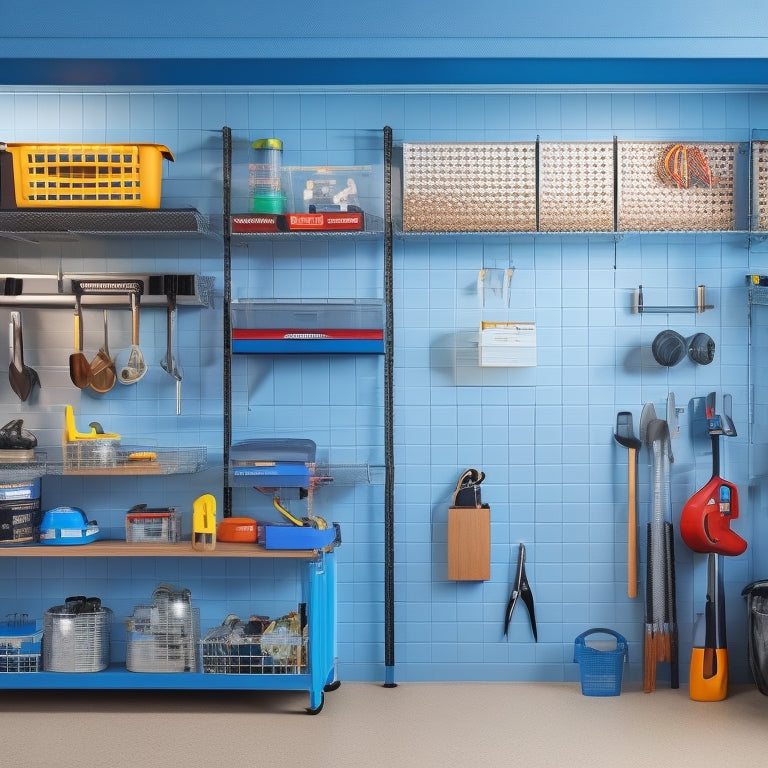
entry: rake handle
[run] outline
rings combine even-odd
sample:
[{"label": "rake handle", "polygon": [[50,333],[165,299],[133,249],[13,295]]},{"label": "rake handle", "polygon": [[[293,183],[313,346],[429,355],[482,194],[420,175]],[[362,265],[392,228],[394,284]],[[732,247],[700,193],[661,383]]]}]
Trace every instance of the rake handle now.
[{"label": "rake handle", "polygon": [[629,598],[637,597],[638,569],[637,558],[637,448],[629,448],[628,453],[628,520],[627,537],[628,541],[627,548],[627,589]]}]

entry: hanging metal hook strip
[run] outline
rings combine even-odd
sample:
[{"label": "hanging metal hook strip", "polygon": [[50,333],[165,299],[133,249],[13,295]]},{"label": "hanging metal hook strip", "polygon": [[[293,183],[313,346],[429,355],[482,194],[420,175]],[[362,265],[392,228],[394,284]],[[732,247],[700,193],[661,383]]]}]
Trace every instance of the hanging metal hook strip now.
[{"label": "hanging metal hook strip", "polygon": [[0,276],[0,305],[21,308],[72,308],[78,293],[82,298],[83,307],[118,307],[129,306],[130,295],[141,296],[142,306],[166,306],[165,278],[174,278],[179,287],[177,294],[178,306],[212,306],[214,278],[189,274],[165,276],[159,282],[161,290],[157,288],[157,275],[117,275],[101,277],[97,275],[18,275]]},{"label": "hanging metal hook strip", "polygon": [[71,282],[73,291],[83,294],[127,294],[142,295],[144,291],[144,282],[141,280],[113,280],[109,281],[73,279]]}]

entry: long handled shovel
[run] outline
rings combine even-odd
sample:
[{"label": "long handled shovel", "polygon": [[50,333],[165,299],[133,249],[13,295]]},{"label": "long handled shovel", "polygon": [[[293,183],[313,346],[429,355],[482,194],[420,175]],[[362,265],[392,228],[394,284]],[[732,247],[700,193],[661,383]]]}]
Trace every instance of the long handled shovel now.
[{"label": "long handled shovel", "polygon": [[628,526],[627,565],[627,590],[629,598],[635,598],[637,594],[637,454],[642,445],[641,440],[635,437],[633,429],[633,418],[631,412],[624,411],[617,413],[617,420],[615,438],[618,443],[628,449]]}]

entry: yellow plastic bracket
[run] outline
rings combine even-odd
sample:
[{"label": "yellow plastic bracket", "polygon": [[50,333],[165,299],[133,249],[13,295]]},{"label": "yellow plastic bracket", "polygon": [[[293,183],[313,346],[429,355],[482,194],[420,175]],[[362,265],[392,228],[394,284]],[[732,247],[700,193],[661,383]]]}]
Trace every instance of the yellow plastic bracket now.
[{"label": "yellow plastic bracket", "polygon": [[115,433],[99,433],[93,426],[89,433],[79,432],[76,427],[73,409],[71,405],[65,405],[65,423],[64,436],[65,442],[72,442],[80,440],[120,440],[120,435]]},{"label": "yellow plastic bracket", "polygon": [[204,494],[193,501],[192,534],[192,548],[197,550],[206,551],[215,549],[216,541],[216,498],[210,494]]}]

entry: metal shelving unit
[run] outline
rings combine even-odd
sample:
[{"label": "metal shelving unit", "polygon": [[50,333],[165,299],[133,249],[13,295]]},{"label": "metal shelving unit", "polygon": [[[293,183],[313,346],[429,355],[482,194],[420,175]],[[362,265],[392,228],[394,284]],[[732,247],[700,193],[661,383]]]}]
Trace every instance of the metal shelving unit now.
[{"label": "metal shelving unit", "polygon": [[[233,322],[233,310],[238,304],[232,301],[232,258],[231,249],[233,245],[249,247],[273,241],[316,239],[367,240],[382,241],[384,249],[383,275],[384,297],[380,303],[383,325],[383,350],[384,360],[385,378],[384,417],[385,467],[364,464],[315,464],[314,475],[334,484],[385,483],[385,513],[388,545],[385,560],[386,599],[388,603],[386,627],[387,642],[386,667],[392,667],[394,610],[391,556],[393,550],[393,480],[394,476],[392,442],[392,332],[393,328],[392,307],[392,242],[390,182],[391,156],[391,129],[384,128],[384,182],[385,210],[384,219],[365,213],[363,230],[339,231],[233,232],[231,204],[232,142],[230,129],[225,126],[223,130],[224,142],[224,338],[224,399],[225,403],[224,438],[225,475],[224,482],[225,516],[232,515],[232,485],[253,483],[242,478],[235,479],[229,469],[230,448],[232,440],[232,402],[231,379]],[[306,354],[306,349],[298,349],[286,354]],[[364,350],[352,354],[365,354]],[[388,670],[387,680],[392,676]]]},{"label": "metal shelving unit", "polygon": [[[104,671],[88,673],[37,672],[0,674],[0,689],[63,689],[306,690],[309,694],[309,713],[320,712],[325,692],[336,688],[335,673],[336,580],[334,551],[309,550],[269,551],[255,544],[218,543],[214,550],[196,551],[188,541],[178,544],[141,544],[106,539],[75,547],[29,544],[0,544],[0,557],[25,558],[197,558],[201,559],[242,558],[267,562],[279,559],[297,561],[302,569],[301,590],[308,617],[307,658],[298,671],[286,672],[270,670],[270,674],[150,673],[128,671],[125,664],[113,663]],[[0,211],[0,237],[29,243],[92,238],[176,238],[209,236],[209,221],[194,209],[166,210],[82,210],[30,210]],[[39,450],[31,462],[0,464],[0,474],[9,482],[25,482],[49,475],[150,476],[202,472],[208,460],[206,447],[180,447],[134,446],[131,450],[154,453],[152,460],[132,461],[123,455],[128,446],[117,446],[113,462],[78,453],[79,444],[69,444],[62,449]],[[63,275],[52,276],[10,275],[0,305],[39,307],[73,307],[77,279],[141,279],[147,287],[154,284],[153,276]],[[178,305],[207,306],[212,305],[213,278],[185,275],[194,278],[194,291],[176,296]],[[127,294],[89,293],[82,304],[93,306],[117,306],[130,303]],[[141,297],[141,305],[166,306],[167,295],[145,290]],[[228,239],[225,231],[225,316],[229,313]],[[228,198],[228,170],[223,180],[225,202]],[[224,353],[224,371],[228,375],[229,353]],[[229,407],[225,407],[225,425],[229,416]],[[226,129],[224,139],[226,154],[228,142]]]}]

